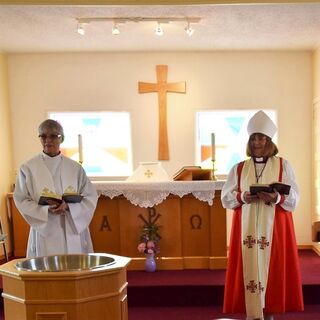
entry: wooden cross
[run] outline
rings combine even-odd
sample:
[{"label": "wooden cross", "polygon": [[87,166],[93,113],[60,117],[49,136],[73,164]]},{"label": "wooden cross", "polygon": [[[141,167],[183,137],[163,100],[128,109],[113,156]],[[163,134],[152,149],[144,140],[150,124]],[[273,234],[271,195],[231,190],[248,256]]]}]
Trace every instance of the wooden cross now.
[{"label": "wooden cross", "polygon": [[169,160],[168,136],[167,131],[167,101],[166,96],[167,92],[184,93],[186,92],[186,82],[167,83],[168,65],[157,65],[156,67],[157,79],[157,83],[151,83],[139,82],[139,93],[143,93],[158,92],[159,118],[159,137],[158,156],[158,160]]}]

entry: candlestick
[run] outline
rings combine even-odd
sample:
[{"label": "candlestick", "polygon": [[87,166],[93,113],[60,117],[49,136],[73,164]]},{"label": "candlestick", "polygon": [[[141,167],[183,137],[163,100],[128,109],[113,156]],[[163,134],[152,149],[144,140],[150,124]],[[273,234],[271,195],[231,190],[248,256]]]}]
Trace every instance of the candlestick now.
[{"label": "candlestick", "polygon": [[215,166],[215,160],[212,160],[212,180],[216,181],[217,179],[215,175],[215,169],[216,171]]},{"label": "candlestick", "polygon": [[83,162],[83,150],[82,139],[82,135],[80,134],[78,134],[78,149],[79,159],[79,163],[82,164]]},{"label": "candlestick", "polygon": [[215,134],[213,133],[211,133],[211,146],[212,158],[211,158],[214,162],[215,158]]}]

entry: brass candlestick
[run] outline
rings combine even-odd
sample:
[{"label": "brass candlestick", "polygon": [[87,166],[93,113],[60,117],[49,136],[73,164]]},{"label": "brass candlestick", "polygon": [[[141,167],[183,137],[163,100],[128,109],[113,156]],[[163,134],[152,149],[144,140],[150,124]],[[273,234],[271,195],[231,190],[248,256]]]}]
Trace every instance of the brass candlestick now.
[{"label": "brass candlestick", "polygon": [[215,166],[215,159],[210,160],[212,161],[212,180],[214,181],[218,180],[217,179],[215,175],[215,169],[216,171]]}]

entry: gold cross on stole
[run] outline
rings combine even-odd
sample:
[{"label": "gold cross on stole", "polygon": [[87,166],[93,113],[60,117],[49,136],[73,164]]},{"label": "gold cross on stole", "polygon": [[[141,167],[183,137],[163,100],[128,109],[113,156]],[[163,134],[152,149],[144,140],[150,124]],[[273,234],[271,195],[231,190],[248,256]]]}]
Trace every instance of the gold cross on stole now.
[{"label": "gold cross on stole", "polygon": [[151,83],[139,82],[139,93],[143,93],[158,92],[159,118],[159,139],[158,156],[158,160],[169,160],[168,136],[167,131],[167,101],[166,96],[167,92],[184,93],[186,92],[186,82],[167,83],[168,65],[157,65],[156,67],[157,79],[157,83]]}]

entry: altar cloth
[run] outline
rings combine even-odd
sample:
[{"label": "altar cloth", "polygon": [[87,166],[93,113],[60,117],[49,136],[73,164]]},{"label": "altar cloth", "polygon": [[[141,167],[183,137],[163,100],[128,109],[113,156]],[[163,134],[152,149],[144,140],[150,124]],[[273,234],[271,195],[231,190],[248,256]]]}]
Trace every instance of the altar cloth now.
[{"label": "altar cloth", "polygon": [[207,202],[211,206],[213,205],[213,201],[215,194],[215,190],[221,190],[224,183],[224,181],[216,181],[204,180],[200,181],[177,181],[155,182],[139,182],[117,181],[93,181],[99,195],[103,195],[112,199],[115,197],[123,195],[125,198],[133,204],[145,208],[152,207],[159,204],[165,200],[170,194],[179,196],[181,198],[187,194],[191,194],[196,198],[201,201]]}]

